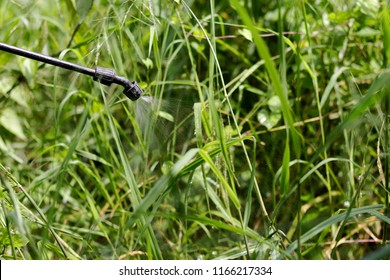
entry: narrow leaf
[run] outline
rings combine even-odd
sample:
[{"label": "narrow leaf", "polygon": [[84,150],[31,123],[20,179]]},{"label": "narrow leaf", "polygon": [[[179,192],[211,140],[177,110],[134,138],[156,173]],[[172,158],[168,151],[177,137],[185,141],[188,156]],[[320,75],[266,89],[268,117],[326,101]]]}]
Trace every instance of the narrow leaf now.
[{"label": "narrow leaf", "polygon": [[81,23],[83,21],[91,9],[93,5],[94,0],[78,0],[76,4],[77,14],[79,15]]}]

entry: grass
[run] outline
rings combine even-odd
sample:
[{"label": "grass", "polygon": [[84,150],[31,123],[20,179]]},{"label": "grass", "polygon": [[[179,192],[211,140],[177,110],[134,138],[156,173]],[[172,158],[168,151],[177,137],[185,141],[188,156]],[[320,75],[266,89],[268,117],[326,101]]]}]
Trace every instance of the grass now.
[{"label": "grass", "polygon": [[0,52],[0,135],[1,259],[379,259],[388,259],[389,190],[388,157],[388,55],[390,32],[387,6],[371,1],[350,0],[342,7],[330,1],[277,1],[257,7],[257,1],[124,1],[111,1],[61,1],[54,6],[42,1],[27,2],[3,1],[0,5],[0,41],[58,57],[83,65],[114,68],[117,74],[139,82],[145,91],[144,97],[135,102],[128,101],[117,86],[105,87],[84,76]]}]

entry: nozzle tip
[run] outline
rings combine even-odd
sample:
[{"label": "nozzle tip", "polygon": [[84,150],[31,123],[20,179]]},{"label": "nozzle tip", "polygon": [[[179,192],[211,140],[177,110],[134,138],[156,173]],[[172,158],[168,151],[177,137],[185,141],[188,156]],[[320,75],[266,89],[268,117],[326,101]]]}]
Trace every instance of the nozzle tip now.
[{"label": "nozzle tip", "polygon": [[138,82],[133,81],[125,87],[123,92],[127,97],[133,101],[134,101],[140,98],[141,97],[143,92],[141,88],[137,83]]}]

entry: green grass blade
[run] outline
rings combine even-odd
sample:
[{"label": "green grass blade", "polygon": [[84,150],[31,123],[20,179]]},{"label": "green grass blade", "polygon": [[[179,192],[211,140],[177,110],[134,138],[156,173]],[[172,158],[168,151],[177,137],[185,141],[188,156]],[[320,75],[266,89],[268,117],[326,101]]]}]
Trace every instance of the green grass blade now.
[{"label": "green grass blade", "polygon": [[320,104],[320,108],[323,108],[328,99],[330,94],[336,83],[340,75],[348,69],[347,67],[340,67],[342,68],[337,68],[337,71],[335,71],[330,79],[330,80],[323,93],[322,96]]},{"label": "green grass blade", "polygon": [[247,227],[249,221],[252,208],[252,192],[254,187],[254,183],[256,170],[255,166],[256,164],[256,141],[253,141],[253,153],[252,168],[250,181],[248,187],[248,191],[244,213],[243,220],[244,227]]},{"label": "green grass blade", "polygon": [[199,150],[199,155],[204,159],[206,163],[208,163],[211,169],[219,180],[233,203],[236,208],[236,209],[240,209],[240,204],[237,195],[235,191],[229,184],[221,172],[214,163],[209,155],[203,150]]},{"label": "green grass blade", "polygon": [[154,204],[163,193],[167,191],[177,176],[194,157],[198,151],[197,149],[191,149],[177,162],[174,165],[170,170],[169,173],[160,178],[150,190],[146,196],[140,202],[135,208],[133,215],[129,219],[126,224],[126,228],[131,228],[136,221],[141,217],[146,214],[148,209]]},{"label": "green grass blade", "polygon": [[[350,211],[350,213],[345,213],[339,214],[329,218],[315,226],[301,236],[300,240],[302,244],[313,238],[319,234],[327,228],[343,221],[348,217],[351,218],[363,214],[371,214],[373,211],[383,209],[383,205],[369,205],[371,206],[366,206],[359,208],[355,208]],[[290,254],[294,252],[297,248],[298,242],[294,241],[293,243],[289,245],[286,251],[286,254]]]},{"label": "green grass blade", "polygon": [[[385,208],[385,215],[390,217],[390,191],[389,158],[388,154],[389,140],[389,135],[388,131],[390,122],[389,120],[390,100],[389,96],[390,92],[389,88],[387,88],[385,94],[386,94],[384,99],[385,105],[385,119],[386,128],[385,137],[385,142],[384,144],[386,148],[385,153],[386,153],[385,160]],[[388,8],[388,3],[384,3],[382,10],[383,15],[382,17],[383,39],[384,49],[383,62],[383,66],[385,69],[389,67],[390,53],[390,13]],[[387,241],[389,233],[389,225],[383,222],[383,229],[382,240],[385,245]]]},{"label": "green grass blade", "polygon": [[369,253],[363,257],[363,260],[388,260],[390,257],[390,246],[388,245],[387,245],[373,252]]}]

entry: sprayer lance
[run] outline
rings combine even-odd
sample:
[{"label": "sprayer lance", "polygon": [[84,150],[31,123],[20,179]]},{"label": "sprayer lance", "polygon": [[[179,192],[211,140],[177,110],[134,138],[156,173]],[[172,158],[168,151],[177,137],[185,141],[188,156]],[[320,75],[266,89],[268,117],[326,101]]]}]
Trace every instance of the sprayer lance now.
[{"label": "sprayer lance", "polygon": [[112,69],[97,67],[94,69],[75,64],[62,60],[49,56],[33,52],[19,48],[6,44],[0,42],[0,50],[8,52],[17,55],[36,60],[45,63],[81,73],[93,77],[93,80],[101,83],[105,85],[109,86],[114,83],[120,85],[124,87],[123,93],[130,99],[134,101],[141,97],[142,93],[142,89],[140,87],[135,81],[131,82],[126,78],[116,75],[114,70]]}]

